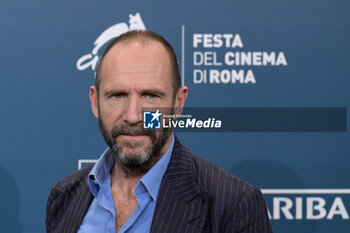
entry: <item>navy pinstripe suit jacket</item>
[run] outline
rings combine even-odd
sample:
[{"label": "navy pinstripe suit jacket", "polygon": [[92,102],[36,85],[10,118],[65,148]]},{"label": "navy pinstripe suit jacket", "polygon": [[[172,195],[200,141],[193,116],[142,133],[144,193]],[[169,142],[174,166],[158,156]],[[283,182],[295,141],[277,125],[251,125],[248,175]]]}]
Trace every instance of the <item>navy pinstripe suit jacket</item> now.
[{"label": "navy pinstripe suit jacket", "polygon": [[[151,228],[151,233],[193,233],[197,232],[214,233],[272,233],[270,222],[267,213],[266,205],[260,190],[233,176],[207,161],[193,154],[176,139],[171,160],[160,187]],[[50,193],[47,205],[46,227],[48,233],[76,233],[90,205],[93,198],[87,182],[87,178],[92,166],[75,172],[56,184]]]}]

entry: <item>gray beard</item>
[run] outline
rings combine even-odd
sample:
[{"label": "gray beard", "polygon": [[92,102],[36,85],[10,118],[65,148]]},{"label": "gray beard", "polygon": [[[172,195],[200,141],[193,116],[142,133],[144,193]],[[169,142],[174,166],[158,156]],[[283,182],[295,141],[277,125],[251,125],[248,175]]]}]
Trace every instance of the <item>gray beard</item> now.
[{"label": "gray beard", "polygon": [[[154,163],[160,159],[161,153],[160,155],[161,150],[166,143],[170,136],[172,132],[172,128],[163,128],[161,132],[157,138],[155,130],[145,129],[142,128],[142,125],[130,126],[128,125],[115,127],[110,134],[105,127],[101,118],[98,119],[99,126],[101,133],[105,140],[108,145],[113,152],[115,157],[124,168],[135,173],[145,173],[152,167]],[[151,139],[151,143],[142,153],[138,154],[131,154],[127,155],[123,150],[122,146],[116,141],[117,137],[122,134],[141,134],[149,136]],[[131,142],[124,145],[129,148],[134,148],[139,146],[139,142]]]},{"label": "gray beard", "polygon": [[[117,159],[118,159],[120,163],[127,167],[131,165],[134,166],[140,166],[151,159],[151,158],[156,156],[154,151],[153,148],[154,148],[153,143],[147,147],[145,151],[138,155],[134,154],[127,156],[123,151],[121,145],[120,147],[118,143],[116,143],[112,146],[112,150]],[[131,148],[133,147],[128,147]]]}]

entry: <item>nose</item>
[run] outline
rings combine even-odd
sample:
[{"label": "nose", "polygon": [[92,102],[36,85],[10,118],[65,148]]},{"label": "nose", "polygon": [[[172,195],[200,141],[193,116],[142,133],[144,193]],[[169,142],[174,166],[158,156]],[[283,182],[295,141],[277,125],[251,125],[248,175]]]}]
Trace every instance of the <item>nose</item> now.
[{"label": "nose", "polygon": [[133,125],[141,123],[142,125],[142,103],[140,98],[138,98],[138,96],[134,95],[136,96],[130,96],[127,102],[126,103],[125,110],[123,116],[125,122],[129,124]]}]

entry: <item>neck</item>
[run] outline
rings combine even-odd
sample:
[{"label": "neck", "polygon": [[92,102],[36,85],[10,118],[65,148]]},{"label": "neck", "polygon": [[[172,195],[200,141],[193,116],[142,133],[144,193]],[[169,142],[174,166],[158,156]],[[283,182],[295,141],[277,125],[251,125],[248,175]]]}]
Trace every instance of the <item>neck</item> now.
[{"label": "neck", "polygon": [[133,171],[128,171],[131,169],[125,169],[125,167],[117,160],[111,172],[111,187],[119,187],[119,188],[123,187],[123,189],[132,191],[133,192],[137,184],[144,174],[132,172]]},{"label": "neck", "polygon": [[161,151],[158,156],[155,156],[141,165],[136,167],[128,167],[120,163],[118,159],[116,159],[116,163],[111,172],[111,187],[116,186],[123,187],[125,188],[134,190],[137,184],[142,177],[158,162],[168,149],[171,143],[173,136],[173,134],[171,134],[166,143],[163,147]]}]

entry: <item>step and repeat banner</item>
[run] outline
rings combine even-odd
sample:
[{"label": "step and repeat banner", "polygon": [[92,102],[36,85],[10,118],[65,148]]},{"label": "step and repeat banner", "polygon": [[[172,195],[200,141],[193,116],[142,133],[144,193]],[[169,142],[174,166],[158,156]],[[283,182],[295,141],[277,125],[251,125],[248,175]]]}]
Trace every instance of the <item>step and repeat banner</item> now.
[{"label": "step and repeat banner", "polygon": [[89,88],[93,83],[97,63],[107,44],[114,38],[129,30],[146,29],[159,33],[172,44],[178,57],[182,83],[190,88],[186,106],[212,114],[203,124],[213,125],[230,121],[230,127],[223,130],[179,130],[177,134],[181,142],[195,153],[261,189],[265,197],[274,233],[344,233],[350,230],[350,137],[347,126],[350,103],[350,29],[350,2],[325,0],[295,1],[259,0],[245,1],[153,1],[43,1],[5,1],[1,5],[0,12],[1,136],[0,167],[0,233],[22,233],[45,232],[45,211],[48,194],[53,184],[68,174],[95,161],[106,148],[91,110],[88,96]]}]

